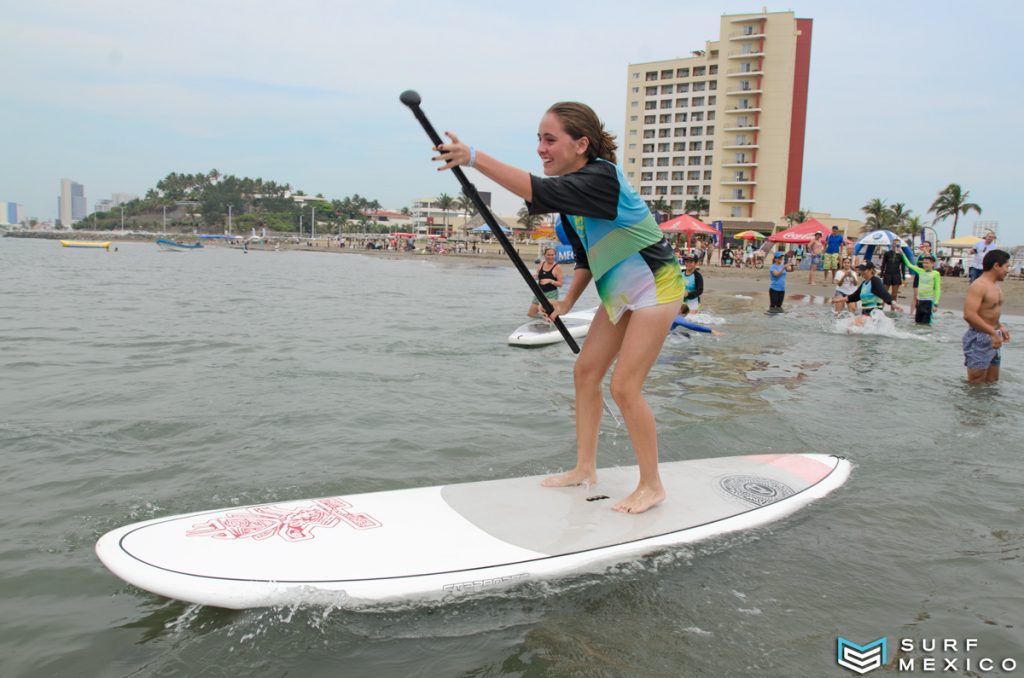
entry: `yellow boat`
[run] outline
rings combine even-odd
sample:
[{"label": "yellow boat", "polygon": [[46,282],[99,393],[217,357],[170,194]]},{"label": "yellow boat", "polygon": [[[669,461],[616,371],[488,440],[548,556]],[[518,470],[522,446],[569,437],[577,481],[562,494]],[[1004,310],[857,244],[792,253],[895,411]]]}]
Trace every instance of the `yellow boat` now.
[{"label": "yellow boat", "polygon": [[109,250],[111,242],[85,241],[61,240],[59,241],[63,247],[86,248],[101,248]]}]

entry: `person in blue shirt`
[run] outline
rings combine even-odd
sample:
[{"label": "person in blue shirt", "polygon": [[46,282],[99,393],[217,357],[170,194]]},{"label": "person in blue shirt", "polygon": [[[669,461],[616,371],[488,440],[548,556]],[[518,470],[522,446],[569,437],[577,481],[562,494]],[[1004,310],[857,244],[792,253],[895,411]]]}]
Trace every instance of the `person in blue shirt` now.
[{"label": "person in blue shirt", "polygon": [[[674,331],[678,328],[703,333],[708,333],[714,336],[724,336],[724,333],[718,331],[706,326],[687,320],[687,316],[690,314],[691,310],[688,304],[684,302],[681,306],[679,313],[671,326],[670,331]],[[688,336],[686,331],[681,333]]]},{"label": "person in blue shirt", "polygon": [[781,252],[775,252],[773,262],[769,268],[770,281],[769,290],[770,305],[769,312],[781,312],[783,301],[785,296],[786,274],[794,269],[792,264],[784,264],[784,254]]},{"label": "person in blue shirt", "polygon": [[826,272],[824,282],[827,285],[831,283],[839,266],[840,253],[845,240],[844,236],[839,231],[839,227],[833,225],[830,234],[826,240],[825,252],[823,258],[823,268]]}]

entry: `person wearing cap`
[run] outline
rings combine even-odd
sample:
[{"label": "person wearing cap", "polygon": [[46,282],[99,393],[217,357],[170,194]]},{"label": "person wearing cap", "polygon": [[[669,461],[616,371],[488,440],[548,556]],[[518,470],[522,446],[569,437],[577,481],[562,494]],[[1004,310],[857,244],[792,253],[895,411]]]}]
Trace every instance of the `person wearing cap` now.
[{"label": "person wearing cap", "polygon": [[861,282],[857,289],[852,294],[844,296],[845,301],[852,303],[860,301],[863,315],[869,315],[875,310],[889,304],[894,311],[902,311],[902,307],[898,305],[886,289],[881,279],[875,275],[875,265],[870,261],[865,261],[856,267],[861,275]]},{"label": "person wearing cap", "polygon": [[807,252],[810,258],[808,285],[814,285],[814,274],[822,264],[822,254],[824,250],[824,246],[822,242],[822,231],[816,231],[811,241],[807,246]]},{"label": "person wearing cap", "polygon": [[839,261],[841,250],[845,240],[844,236],[839,231],[839,227],[833,224],[830,235],[826,238],[825,251],[823,258],[823,269],[825,273],[823,284],[828,285],[829,281],[834,279],[836,272],[839,267]]},{"label": "person wearing cap", "polygon": [[783,310],[782,306],[785,295],[786,276],[787,272],[791,272],[793,268],[792,264],[784,264],[784,253],[778,251],[774,253],[773,262],[769,268],[770,281],[769,288],[769,297],[770,301],[769,312],[780,312]]},{"label": "person wearing cap", "polygon": [[685,293],[683,301],[688,304],[692,311],[698,311],[700,304],[700,298],[704,290],[703,278],[701,272],[697,269],[698,257],[692,253],[684,256],[684,268],[682,272],[685,285]]},{"label": "person wearing cap", "polygon": [[941,292],[941,278],[938,271],[934,270],[935,258],[929,253],[922,253],[918,258],[919,266],[915,266],[901,250],[904,263],[915,275],[913,306],[915,317],[915,322],[919,324],[931,324],[933,312],[937,310]]}]

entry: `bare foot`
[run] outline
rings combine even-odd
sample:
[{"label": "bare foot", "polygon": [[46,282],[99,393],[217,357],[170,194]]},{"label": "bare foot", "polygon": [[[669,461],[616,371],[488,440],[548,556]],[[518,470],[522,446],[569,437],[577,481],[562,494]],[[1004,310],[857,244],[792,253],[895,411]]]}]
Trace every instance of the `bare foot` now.
[{"label": "bare foot", "polygon": [[663,487],[659,486],[655,487],[640,486],[630,495],[613,506],[612,510],[627,513],[641,513],[660,503],[667,497]]},{"label": "bare foot", "polygon": [[563,474],[548,477],[543,480],[541,484],[546,487],[564,487],[596,484],[597,478],[595,470],[583,470],[576,468]]}]

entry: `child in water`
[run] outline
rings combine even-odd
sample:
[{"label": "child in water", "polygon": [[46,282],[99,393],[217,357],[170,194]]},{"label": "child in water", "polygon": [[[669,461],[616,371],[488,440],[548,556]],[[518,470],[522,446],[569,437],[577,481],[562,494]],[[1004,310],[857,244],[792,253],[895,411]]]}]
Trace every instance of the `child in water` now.
[{"label": "child in water", "polygon": [[785,295],[786,273],[793,271],[793,265],[784,263],[784,254],[781,252],[775,252],[772,263],[769,269],[770,279],[769,291],[770,303],[769,312],[782,312],[782,306]]}]

